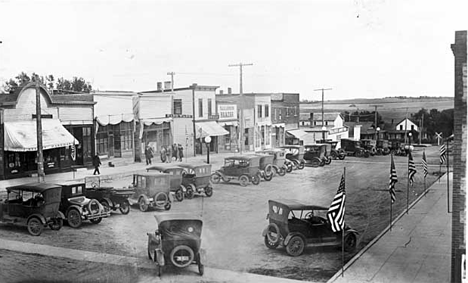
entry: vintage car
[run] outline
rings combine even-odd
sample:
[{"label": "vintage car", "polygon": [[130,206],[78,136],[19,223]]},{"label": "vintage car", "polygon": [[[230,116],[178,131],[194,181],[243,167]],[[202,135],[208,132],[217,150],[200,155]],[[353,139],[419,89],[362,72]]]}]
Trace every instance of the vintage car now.
[{"label": "vintage car", "polygon": [[[287,160],[291,161],[292,165],[293,165],[293,169],[303,169],[305,165],[304,154],[304,147],[300,145],[285,145],[280,147],[282,149],[286,151],[286,155],[285,156]],[[288,169],[287,172],[291,172],[291,169]]]},{"label": "vintage car", "polygon": [[60,210],[65,216],[69,226],[73,228],[79,228],[82,224],[82,220],[89,220],[91,223],[96,224],[100,223],[102,219],[110,216],[110,210],[106,209],[97,199],[88,198],[85,194],[86,188],[85,182],[75,181],[69,181],[58,184],[61,186],[61,195]]},{"label": "vintage car", "polygon": [[158,165],[154,165],[146,168],[147,172],[154,171],[165,173],[171,175],[170,180],[170,188],[171,192],[174,192],[175,199],[180,202],[183,201],[185,194],[190,200],[193,196],[193,191],[186,186],[183,182],[183,177],[184,169],[176,165],[167,164],[160,164]]},{"label": "vintage car", "polygon": [[304,159],[306,163],[306,165],[309,165],[313,167],[323,166],[326,164],[330,164],[331,162],[331,157],[327,159],[326,152],[326,145],[318,144],[311,144],[307,145],[304,145],[305,151],[304,155]]},{"label": "vintage car", "polygon": [[[102,204],[106,210],[117,211],[115,210],[120,210],[121,213],[125,215],[130,212],[130,204],[128,200],[134,193],[133,189],[121,188],[107,187],[103,187],[99,186],[100,182],[95,182],[91,181],[95,185],[91,187],[86,187],[84,193],[87,198],[99,200],[98,201]],[[85,185],[90,181],[88,179],[94,179],[99,177],[85,177]]]},{"label": "vintage car", "polygon": [[377,147],[377,154],[380,155],[386,155],[390,154],[391,150],[390,148],[389,141],[387,140],[377,140],[376,149]]},{"label": "vintage car", "polygon": [[271,181],[274,175],[273,168],[273,162],[274,156],[270,155],[258,154],[248,154],[250,155],[245,155],[243,156],[248,156],[254,158],[258,157],[259,159],[259,163],[260,177],[264,179],[266,181]]},{"label": "vintage car", "polygon": [[285,164],[286,157],[285,159],[286,152],[284,150],[275,148],[273,149],[266,149],[261,151],[257,151],[256,154],[263,155],[269,155],[273,156],[273,161],[272,166],[274,170],[274,172],[280,176],[284,176],[286,173],[287,167]]},{"label": "vintage car", "polygon": [[[269,212],[266,216],[270,223],[263,231],[264,243],[270,249],[275,249],[279,246],[284,246],[288,254],[292,256],[298,256],[302,254],[306,246],[316,247],[321,246],[341,246],[342,242],[342,232],[333,232],[326,216],[328,208],[315,205],[304,204],[296,200],[282,199],[280,200],[269,200]],[[344,235],[344,247],[346,251],[352,251],[357,247],[358,232],[345,224]]]},{"label": "vintage car", "polygon": [[360,141],[363,148],[368,151],[371,156],[374,156],[377,152],[377,147],[376,149],[377,143],[377,141],[376,140],[368,139],[361,139]]},{"label": "vintage car", "polygon": [[60,198],[61,190],[60,186],[54,184],[40,183],[31,183],[27,184],[6,187],[7,195],[5,200],[0,200],[0,222],[24,226],[27,226],[28,232],[34,236],[39,236],[45,227],[49,226],[53,230],[61,230],[65,216],[59,210]]},{"label": "vintage car", "polygon": [[147,173],[133,174],[133,181],[131,185],[134,190],[133,196],[129,198],[130,204],[138,204],[139,208],[142,212],[146,212],[150,207],[160,209],[170,210],[173,201],[173,197],[170,190],[170,185],[171,175],[163,173],[153,172],[149,172]]},{"label": "vintage car", "polygon": [[369,157],[370,155],[369,151],[363,148],[361,145],[360,141],[355,140],[347,138],[343,138],[342,140],[341,138],[341,149],[343,149],[346,153],[348,155],[359,157]]},{"label": "vintage car", "polygon": [[254,185],[258,185],[260,182],[260,156],[250,156],[236,155],[234,156],[226,157],[224,160],[224,165],[220,169],[215,171],[211,176],[212,183],[217,184],[222,180],[225,182],[229,182],[232,180],[238,180],[241,186],[247,186],[251,181]]},{"label": "vintage car", "polygon": [[170,265],[179,268],[185,268],[192,264],[197,264],[200,276],[204,273],[205,252],[201,247],[202,219],[197,217],[192,214],[170,214],[155,215],[157,226],[156,232],[148,233],[148,240],[147,251],[149,259],[156,263],[158,270],[158,275],[161,276],[163,271],[164,266]]},{"label": "vintage car", "polygon": [[327,144],[331,145],[330,154],[329,154],[332,159],[334,160],[338,159],[342,160],[345,159],[346,155],[346,153],[343,149],[339,148],[337,148],[338,141],[333,141],[329,139],[325,139],[327,140],[318,140],[317,143],[326,144]]},{"label": "vintage car", "polygon": [[199,165],[185,164],[182,163],[177,165],[183,169],[182,178],[182,184],[188,189],[186,194],[189,199],[193,198],[195,192],[199,194],[204,193],[207,197],[211,197],[213,193],[213,188],[210,181],[211,179],[211,164],[201,164]]}]

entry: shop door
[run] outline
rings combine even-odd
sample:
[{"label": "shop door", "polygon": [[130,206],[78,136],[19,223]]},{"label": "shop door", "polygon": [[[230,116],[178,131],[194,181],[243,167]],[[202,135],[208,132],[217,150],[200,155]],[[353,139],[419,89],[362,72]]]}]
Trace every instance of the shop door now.
[{"label": "shop door", "polygon": [[114,137],[114,157],[122,157],[121,146],[121,135],[116,133]]},{"label": "shop door", "polygon": [[109,144],[108,145],[109,157],[115,156],[114,155],[114,138],[113,134],[109,134],[108,139]]}]

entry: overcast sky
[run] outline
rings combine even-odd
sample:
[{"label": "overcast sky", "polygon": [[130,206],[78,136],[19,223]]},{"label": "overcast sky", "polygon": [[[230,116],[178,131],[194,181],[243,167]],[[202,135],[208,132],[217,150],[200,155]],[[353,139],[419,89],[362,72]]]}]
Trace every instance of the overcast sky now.
[{"label": "overcast sky", "polygon": [[325,94],[325,99],[364,98],[395,96],[453,96],[454,59],[450,46],[454,41],[455,31],[468,29],[468,0],[432,1],[394,0],[252,1],[24,1],[0,0],[0,66],[0,83],[23,72],[69,78],[82,77],[91,83],[94,89],[142,91],[156,89],[156,82],[171,80],[167,72],[175,72],[175,87],[184,87],[193,83],[218,86],[225,90],[228,86],[239,92],[239,68],[227,65],[241,63],[253,63],[244,67],[243,86],[244,92],[299,92],[302,99],[321,100],[321,94],[312,90],[320,88],[333,88]]}]

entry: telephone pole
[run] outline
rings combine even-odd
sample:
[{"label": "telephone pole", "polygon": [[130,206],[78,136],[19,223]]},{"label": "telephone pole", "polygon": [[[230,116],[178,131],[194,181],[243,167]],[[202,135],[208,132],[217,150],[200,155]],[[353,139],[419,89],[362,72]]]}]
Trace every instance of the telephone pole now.
[{"label": "telephone pole", "polygon": [[44,182],[45,176],[44,170],[43,153],[42,127],[41,116],[40,92],[40,90],[39,81],[35,83],[36,97],[36,120],[37,142],[37,164],[38,182],[40,183]]},{"label": "telephone pole", "polygon": [[240,115],[239,119],[240,123],[239,140],[239,150],[242,155],[243,144],[244,142],[244,119],[243,114],[245,106],[244,98],[243,93],[243,66],[250,66],[254,65],[251,63],[243,64],[245,63],[240,63],[238,64],[232,64],[227,66],[230,67],[239,67],[240,71],[240,80],[239,97],[240,103],[238,104],[240,109],[239,113]]},{"label": "telephone pole", "polygon": [[332,88],[322,88],[320,89],[314,89],[314,91],[321,91],[322,93],[322,110],[321,108],[322,116],[322,139],[324,142],[325,138],[325,134],[324,127],[325,127],[324,122],[324,91],[328,90],[332,90]]},{"label": "telephone pole", "polygon": [[174,92],[174,78],[175,72],[169,72],[166,74],[171,76],[171,114],[174,114],[173,96]]},{"label": "telephone pole", "polygon": [[378,121],[377,117],[378,119],[377,112],[377,108],[379,107],[383,107],[383,105],[370,105],[368,106],[375,107],[375,120],[374,124],[375,136],[375,140],[377,140],[377,126],[378,128],[377,121],[378,123],[377,119]]}]

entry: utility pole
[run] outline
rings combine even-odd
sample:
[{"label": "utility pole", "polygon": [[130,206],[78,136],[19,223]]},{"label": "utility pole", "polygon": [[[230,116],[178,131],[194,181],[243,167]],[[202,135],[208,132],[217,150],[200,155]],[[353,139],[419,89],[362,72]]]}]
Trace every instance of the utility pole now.
[{"label": "utility pole", "polygon": [[377,121],[378,123],[377,119],[378,121],[377,117],[378,119],[377,108],[379,107],[383,107],[383,105],[370,105],[368,106],[375,107],[375,120],[374,124],[375,136],[375,140],[377,140],[377,126],[378,128]]},{"label": "utility pole", "polygon": [[239,113],[240,115],[239,119],[240,125],[239,124],[240,129],[239,138],[240,139],[239,144],[239,150],[242,155],[242,153],[244,140],[244,113],[245,103],[243,93],[243,66],[253,66],[253,64],[251,63],[243,64],[245,63],[240,63],[238,64],[232,64],[227,66],[230,67],[239,67],[240,69],[240,84],[239,93],[240,103],[238,104],[240,109]]},{"label": "utility pole", "polygon": [[[171,96],[170,94],[171,100],[171,107],[170,105],[171,111],[172,120],[171,125],[171,133],[172,139],[171,146],[174,142],[174,122],[173,124],[175,111],[174,106],[174,78],[175,72],[169,72],[166,74],[171,76]],[[194,101],[193,103],[195,103]]]},{"label": "utility pole", "polygon": [[420,123],[421,121],[420,127],[419,142],[420,145],[422,141],[423,130],[424,122],[424,115],[422,115],[421,118]]},{"label": "utility pole", "polygon": [[322,88],[320,89],[314,89],[314,91],[321,91],[322,93],[322,110],[321,108],[322,116],[322,139],[324,142],[325,138],[325,134],[324,127],[325,127],[324,122],[324,91],[328,90],[332,90],[332,88],[328,88],[326,89]]},{"label": "utility pole", "polygon": [[44,182],[45,176],[44,170],[43,155],[42,129],[41,115],[40,92],[39,82],[35,82],[36,98],[36,120],[37,142],[37,164],[38,182],[40,183]]}]

